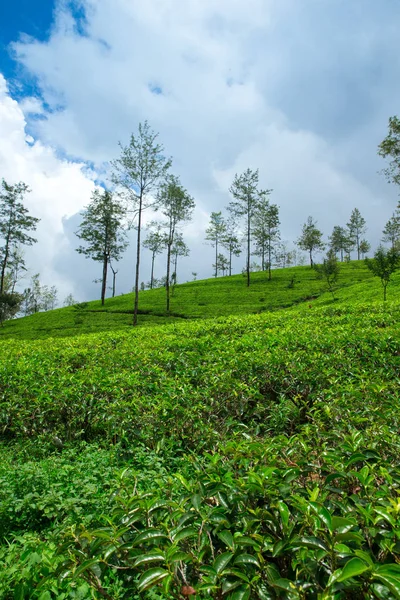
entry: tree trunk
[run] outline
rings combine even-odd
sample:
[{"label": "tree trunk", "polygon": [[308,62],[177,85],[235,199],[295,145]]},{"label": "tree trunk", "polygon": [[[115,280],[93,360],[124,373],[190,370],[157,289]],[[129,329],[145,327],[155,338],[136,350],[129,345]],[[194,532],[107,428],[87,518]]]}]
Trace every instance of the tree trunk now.
[{"label": "tree trunk", "polygon": [[215,278],[217,278],[218,274],[218,239],[216,236],[215,245],[215,249],[216,247],[215,254]]},{"label": "tree trunk", "polygon": [[312,269],[313,266],[313,262],[312,253],[312,249],[310,249],[309,251],[310,259],[310,263]]},{"label": "tree trunk", "polygon": [[113,271],[113,282],[112,291],[112,295],[113,299],[115,297],[116,285],[116,276],[117,272],[115,271]]},{"label": "tree trunk", "polygon": [[153,250],[152,257],[151,275],[150,285],[150,289],[153,289],[154,273],[154,265],[155,257],[155,253]]},{"label": "tree trunk", "polygon": [[4,287],[5,273],[8,261],[9,254],[10,238],[11,233],[10,229],[10,225],[7,234],[5,247],[4,256],[2,263],[1,271],[0,288],[0,293],[4,293]]},{"label": "tree trunk", "polygon": [[247,238],[247,265],[246,269],[247,273],[247,287],[251,286],[250,285],[250,206],[248,209],[248,217]]},{"label": "tree trunk", "polygon": [[166,285],[166,294],[167,298],[166,309],[168,315],[170,311],[170,273],[171,253],[171,249],[173,242],[174,233],[172,223],[170,223],[170,228],[167,249],[167,262]]},{"label": "tree trunk", "polygon": [[135,275],[135,287],[134,310],[133,325],[136,326],[138,319],[138,311],[139,289],[139,278],[140,256],[140,249],[141,227],[142,210],[143,198],[143,192],[141,192],[140,197],[139,204],[138,219],[137,242],[136,272]]},{"label": "tree trunk", "polygon": [[272,277],[271,272],[271,243],[269,243],[268,248],[268,278],[270,281]]},{"label": "tree trunk", "polygon": [[232,249],[230,246],[229,251],[229,276],[231,276],[231,270],[232,254]]},{"label": "tree trunk", "polygon": [[103,263],[103,274],[102,278],[101,299],[101,304],[104,305],[105,299],[106,288],[107,276],[108,256],[104,254]]}]

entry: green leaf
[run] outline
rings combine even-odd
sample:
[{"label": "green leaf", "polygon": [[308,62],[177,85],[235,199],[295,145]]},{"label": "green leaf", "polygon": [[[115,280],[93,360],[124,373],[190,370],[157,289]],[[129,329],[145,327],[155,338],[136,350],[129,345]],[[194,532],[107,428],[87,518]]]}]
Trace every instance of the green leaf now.
[{"label": "green leaf", "polygon": [[357,462],[361,462],[367,460],[368,457],[364,454],[357,452],[353,454],[347,462],[346,465],[348,467]]},{"label": "green leaf", "polygon": [[285,529],[288,527],[290,515],[290,512],[286,504],[282,501],[278,501],[277,505],[283,524]]},{"label": "green leaf", "polygon": [[364,561],[357,557],[353,557],[355,558],[350,559],[343,568],[340,575],[337,579],[338,582],[342,582],[362,574],[370,568]]},{"label": "green leaf", "polygon": [[234,561],[234,565],[252,565],[258,567],[260,567],[259,563],[256,557],[252,555],[248,554],[241,554],[236,557]]},{"label": "green leaf", "polygon": [[176,533],[175,534],[173,538],[174,542],[177,543],[180,541],[189,537],[193,537],[198,535],[198,529],[194,527],[190,526],[192,527],[187,527],[182,529]]},{"label": "green leaf", "polygon": [[355,522],[343,517],[333,516],[332,519],[332,529],[333,531],[337,531],[339,533],[346,533],[356,526]]},{"label": "green leaf", "polygon": [[225,552],[217,557],[213,563],[213,567],[218,574],[221,573],[233,558],[233,554],[230,552]]},{"label": "green leaf", "polygon": [[379,516],[374,522],[376,523],[383,519],[389,523],[392,527],[396,527],[396,523],[394,519],[385,509],[381,508],[375,508],[374,510]]},{"label": "green leaf", "polygon": [[201,506],[201,503],[202,499],[201,495],[197,493],[192,496],[191,500],[193,507],[197,510],[199,510]]},{"label": "green leaf", "polygon": [[228,600],[248,600],[250,597],[251,589],[248,585],[242,584],[241,586],[236,589],[233,593],[228,596]]},{"label": "green leaf", "polygon": [[391,592],[395,598],[400,599],[400,565],[394,565],[383,565],[379,567],[375,570],[374,577],[382,581]]},{"label": "green leaf", "polygon": [[332,529],[332,518],[328,510],[322,505],[318,503],[314,502],[309,502],[309,505],[315,513],[318,516],[328,529],[330,532]]},{"label": "green leaf", "polygon": [[147,562],[160,561],[164,561],[165,559],[165,554],[160,551],[155,551],[157,552],[150,552],[146,554],[139,555],[136,559],[133,566],[135,567],[145,563]]},{"label": "green leaf", "polygon": [[79,577],[83,572],[89,569],[95,565],[99,564],[99,559],[97,559],[93,558],[85,561],[75,570],[74,575],[75,578]]},{"label": "green leaf", "polygon": [[167,538],[167,537],[162,531],[154,529],[148,529],[136,536],[134,540],[133,545],[135,546],[144,542],[151,542],[156,540],[160,538]]},{"label": "green leaf", "polygon": [[234,539],[230,531],[226,530],[225,530],[218,533],[218,536],[223,543],[230,549],[233,550],[234,544]]},{"label": "green leaf", "polygon": [[153,568],[146,571],[140,578],[138,583],[138,587],[139,591],[143,591],[149,588],[163,580],[163,579],[169,575],[169,572],[164,569],[157,567],[158,568]]},{"label": "green leaf", "polygon": [[294,546],[302,546],[315,549],[320,549],[325,551],[329,551],[328,546],[319,538],[314,537],[310,536],[301,536],[294,541]]}]

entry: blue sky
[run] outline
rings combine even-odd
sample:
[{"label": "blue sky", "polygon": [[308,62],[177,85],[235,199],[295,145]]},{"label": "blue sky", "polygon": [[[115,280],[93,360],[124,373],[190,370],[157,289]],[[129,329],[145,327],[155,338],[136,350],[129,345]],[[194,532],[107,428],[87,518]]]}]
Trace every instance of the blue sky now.
[{"label": "blue sky", "polygon": [[32,84],[31,79],[24,75],[18,63],[13,58],[13,54],[9,44],[19,39],[21,35],[27,35],[39,40],[44,40],[48,37],[53,19],[54,0],[16,0],[8,1],[6,0],[0,3],[0,70],[7,80],[18,82],[23,88],[19,93],[32,93]]},{"label": "blue sky", "polygon": [[[368,238],[375,247],[379,242],[382,228],[397,204],[398,191],[387,184],[379,172],[385,165],[377,155],[377,145],[386,134],[389,116],[400,113],[400,1],[394,0],[261,0],[185,0],[70,0],[1,2],[0,61],[0,172],[11,179],[24,179],[32,186],[31,204],[42,216],[41,248],[48,243],[47,252],[35,250],[41,271],[84,299],[97,293],[90,281],[97,277],[92,265],[74,252],[74,229],[79,211],[88,202],[95,177],[105,177],[108,162],[118,156],[118,141],[126,143],[139,122],[147,118],[174,160],[173,169],[197,202],[195,221],[185,230],[192,257],[181,262],[183,281],[194,271],[205,277],[212,273],[212,249],[204,245],[204,233],[211,211],[224,210],[230,199],[228,189],[236,172],[259,167],[261,186],[274,189],[271,199],[280,206],[282,237],[292,246],[309,214],[317,220],[327,239],[334,225],[345,225],[354,207],[358,207],[368,223]],[[132,258],[128,254],[120,269],[123,291],[131,288]],[[143,277],[146,281],[147,258],[144,252]]]}]

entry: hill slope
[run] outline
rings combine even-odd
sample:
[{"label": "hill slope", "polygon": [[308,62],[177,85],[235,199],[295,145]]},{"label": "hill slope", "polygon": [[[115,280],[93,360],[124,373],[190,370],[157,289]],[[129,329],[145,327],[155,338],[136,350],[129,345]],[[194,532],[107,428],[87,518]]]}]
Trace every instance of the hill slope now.
[{"label": "hill slope", "polygon": [[[116,330],[104,331],[118,313],[132,298],[122,297],[109,302],[115,313],[99,312],[99,302],[80,309],[65,309],[16,321],[15,329],[4,327],[4,339],[0,340],[0,598],[60,599],[166,600],[194,595],[199,599],[254,600],[304,600],[400,598],[399,422],[398,377],[400,366],[400,303],[394,298],[400,282],[396,276],[384,307],[380,284],[357,263],[345,266],[337,302],[326,292],[310,302],[290,294],[322,283],[311,281],[311,270],[294,270],[300,282],[288,289],[287,270],[268,283],[260,279],[251,302],[241,305],[239,299],[246,289],[241,278],[183,285],[174,292],[187,317],[199,310],[194,294],[206,300],[195,320],[180,319],[168,324],[134,328],[120,322]],[[45,337],[45,325],[53,336],[57,313],[67,320],[81,313],[89,322],[60,328],[61,337]],[[274,310],[257,314],[228,314],[259,310],[260,293]],[[219,319],[207,318],[219,302],[223,301]],[[26,338],[42,333],[44,340],[16,339],[11,332]],[[142,295],[142,303],[160,293],[163,289]],[[292,305],[281,310],[285,295]],[[91,325],[99,331],[88,334]]]},{"label": "hill slope", "polygon": [[[246,285],[245,278],[241,275],[204,280],[177,285],[174,290],[171,302],[171,316],[165,316],[165,292],[164,288],[141,292],[139,300],[140,313],[139,326],[145,326],[186,319],[210,318],[237,314],[255,314],[285,308],[321,297],[321,301],[329,303],[332,299],[331,294],[326,294],[327,285],[316,277],[316,273],[308,267],[289,268],[273,270],[273,278],[269,281],[266,273],[253,273],[250,289]],[[129,328],[132,322],[133,302],[133,294],[126,294],[115,298],[107,299],[104,308],[98,300],[73,306],[6,322],[0,330],[0,339],[8,337],[39,338],[65,336],[98,331],[117,330]],[[379,282],[373,278],[363,262],[354,261],[342,266],[337,286],[338,298],[342,297],[341,291],[367,280],[371,286],[369,296],[378,298],[380,293]]]}]

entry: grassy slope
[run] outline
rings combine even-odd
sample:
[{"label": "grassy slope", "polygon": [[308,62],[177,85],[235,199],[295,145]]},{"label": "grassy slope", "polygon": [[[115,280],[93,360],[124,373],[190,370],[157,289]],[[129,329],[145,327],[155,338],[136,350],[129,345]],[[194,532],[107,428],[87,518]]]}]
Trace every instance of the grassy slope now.
[{"label": "grassy slope", "polygon": [[[51,578],[47,588],[35,591],[46,569],[52,573],[67,556],[57,556],[57,544],[68,539],[68,527],[79,522],[92,529],[121,511],[111,492],[121,485],[115,469],[131,468],[122,487],[129,498],[142,491],[150,491],[154,498],[170,485],[173,494],[181,494],[170,474],[178,472],[190,480],[190,494],[197,493],[197,480],[207,487],[213,478],[244,491],[244,507],[260,510],[253,482],[267,481],[260,494],[273,505],[279,497],[289,508],[295,535],[328,536],[319,520],[312,520],[307,502],[315,497],[334,515],[350,517],[354,525],[348,553],[334,555],[335,568],[341,568],[357,549],[389,563],[400,561],[400,550],[392,543],[395,509],[382,519],[378,516],[397,501],[399,480],[397,435],[400,417],[396,401],[400,360],[400,306],[396,298],[400,285],[399,274],[390,286],[387,305],[383,307],[380,281],[371,277],[361,262],[343,266],[336,302],[308,267],[276,271],[270,283],[263,274],[254,274],[254,285],[247,291],[242,276],[184,284],[175,290],[173,311],[194,318],[193,322],[176,317],[173,323],[156,325],[163,317],[141,315],[142,323],[153,327],[133,329],[129,325],[131,306],[131,294],[108,301],[105,313],[96,301],[84,309],[60,309],[7,323],[1,332],[0,387],[1,392],[0,533],[11,545],[0,543],[0,596],[28,598],[56,598],[72,598],[73,578],[62,584]],[[292,555],[290,543],[276,559],[281,532],[264,552],[268,561],[280,568],[282,577],[296,578],[289,565],[304,559],[301,578],[315,586],[327,586],[328,575],[311,574],[319,559],[316,550]],[[141,309],[162,313],[164,289],[142,293]],[[123,578],[116,583],[105,570],[102,577],[116,598],[133,598]],[[362,513],[367,504],[380,528],[370,528]],[[101,598],[80,579],[81,598]],[[64,449],[58,452],[51,443],[54,433],[63,439]],[[356,598],[350,586],[347,592],[334,598]],[[296,278],[295,288],[287,288],[293,274]],[[277,482],[264,476],[272,469]],[[214,492],[204,509],[213,505]]]},{"label": "grassy slope", "polygon": [[[165,292],[163,288],[141,292],[139,303],[141,313],[139,322],[142,326],[166,323],[184,319],[211,318],[220,316],[254,314],[288,307],[322,296],[321,302],[331,302],[331,295],[324,293],[327,285],[322,281],[317,279],[315,272],[307,266],[274,270],[272,281],[268,280],[266,273],[253,273],[250,289],[246,287],[245,280],[242,275],[186,283],[176,286],[172,297],[170,318],[165,316]],[[73,335],[98,331],[127,329],[131,326],[133,301],[132,293],[106,300],[106,304],[102,308],[100,301],[88,302],[86,308],[78,309],[73,307],[60,309],[6,322],[0,330],[0,339],[9,337],[30,338],[41,338]],[[362,262],[353,261],[342,265],[338,285],[340,291],[369,280],[371,287],[365,293],[374,298],[378,298],[380,293],[379,281],[373,278]],[[289,287],[293,279],[293,287]]]}]

